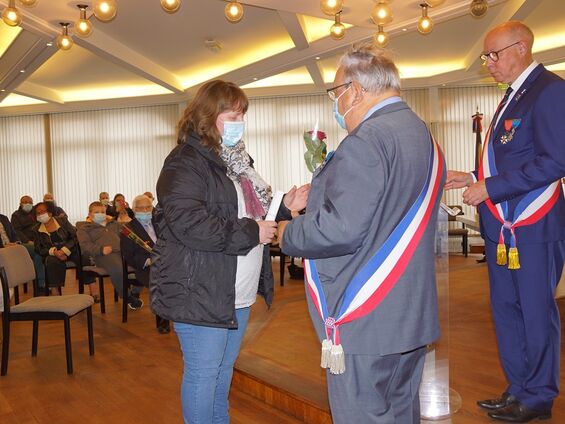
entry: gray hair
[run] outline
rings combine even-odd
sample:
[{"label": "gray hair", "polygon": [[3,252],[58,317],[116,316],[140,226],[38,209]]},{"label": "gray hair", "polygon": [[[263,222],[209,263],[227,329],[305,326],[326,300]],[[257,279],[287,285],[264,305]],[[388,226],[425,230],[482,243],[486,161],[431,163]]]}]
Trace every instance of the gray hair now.
[{"label": "gray hair", "polygon": [[374,93],[379,93],[389,90],[395,90],[400,91],[400,78],[398,69],[392,60],[386,52],[370,42],[355,43],[341,58],[339,64],[344,70],[345,81],[357,80],[366,91]]},{"label": "gray hair", "polygon": [[143,194],[141,195],[139,195],[134,198],[132,204],[132,208],[136,208],[137,207],[137,203],[141,200],[147,200],[151,203],[152,203],[150,198],[147,196]]}]

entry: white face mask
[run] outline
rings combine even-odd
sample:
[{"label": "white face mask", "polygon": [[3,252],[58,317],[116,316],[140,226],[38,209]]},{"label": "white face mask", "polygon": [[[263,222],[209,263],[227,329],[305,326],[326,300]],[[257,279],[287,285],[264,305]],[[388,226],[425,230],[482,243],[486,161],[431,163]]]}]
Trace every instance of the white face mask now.
[{"label": "white face mask", "polygon": [[44,224],[48,222],[50,219],[50,217],[48,213],[47,212],[37,216],[37,221]]},{"label": "white face mask", "polygon": [[245,125],[245,121],[224,121],[224,133],[222,136],[222,143],[228,147],[232,147],[236,145],[242,138],[244,133]]}]

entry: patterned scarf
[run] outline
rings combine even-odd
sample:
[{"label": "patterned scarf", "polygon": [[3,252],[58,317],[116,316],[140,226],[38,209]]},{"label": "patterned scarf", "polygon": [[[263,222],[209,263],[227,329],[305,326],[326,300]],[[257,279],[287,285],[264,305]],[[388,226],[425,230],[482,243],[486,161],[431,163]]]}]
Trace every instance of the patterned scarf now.
[{"label": "patterned scarf", "polygon": [[246,151],[244,142],[241,139],[234,147],[228,147],[222,144],[222,151],[220,156],[224,161],[227,167],[227,176],[234,181],[240,184],[243,192],[246,209],[247,214],[256,219],[262,218],[267,214],[271,199],[271,188],[256,171],[251,164],[251,159]]}]

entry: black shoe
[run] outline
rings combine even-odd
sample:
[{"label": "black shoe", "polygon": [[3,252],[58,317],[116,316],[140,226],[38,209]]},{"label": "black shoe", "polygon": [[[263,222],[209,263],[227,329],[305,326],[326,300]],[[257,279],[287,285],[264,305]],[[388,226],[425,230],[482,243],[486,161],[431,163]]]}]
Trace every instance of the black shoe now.
[{"label": "black shoe", "polygon": [[130,295],[129,297],[128,295],[128,306],[131,310],[135,311],[142,308],[143,304],[144,304],[142,300],[134,296]]},{"label": "black shoe", "polygon": [[492,399],[481,400],[477,401],[477,405],[484,409],[489,410],[495,410],[506,407],[511,404],[517,402],[517,399],[512,395],[505,391],[500,398]]},{"label": "black shoe", "polygon": [[157,328],[158,332],[161,334],[166,334],[170,333],[170,327],[167,322],[167,325],[162,325]]},{"label": "black shoe", "polygon": [[533,410],[518,402],[514,402],[505,407],[495,411],[489,412],[488,415],[495,420],[518,423],[526,423],[534,419],[545,420],[551,418],[551,410]]}]

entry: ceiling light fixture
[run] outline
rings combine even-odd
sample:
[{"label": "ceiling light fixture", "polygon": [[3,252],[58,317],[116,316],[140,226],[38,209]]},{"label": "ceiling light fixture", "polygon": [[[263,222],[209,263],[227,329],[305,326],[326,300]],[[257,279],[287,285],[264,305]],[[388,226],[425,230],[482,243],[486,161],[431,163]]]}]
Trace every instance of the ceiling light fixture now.
[{"label": "ceiling light fixture", "polygon": [[473,0],[470,6],[470,11],[472,16],[476,17],[480,17],[484,16],[487,12],[488,8],[488,4],[486,0]]},{"label": "ceiling light fixture", "polygon": [[180,8],[181,4],[181,0],[160,0],[161,5],[164,10],[168,13],[174,13]]},{"label": "ceiling light fixture", "polygon": [[341,10],[340,12],[336,13],[334,19],[334,24],[331,26],[330,31],[330,35],[332,39],[337,40],[344,38],[345,34],[345,27],[340,21]]},{"label": "ceiling light fixture", "polygon": [[89,5],[80,4],[76,7],[78,7],[80,11],[80,15],[79,19],[75,24],[75,31],[78,36],[85,38],[91,35],[92,31],[92,24],[86,17],[86,12]]},{"label": "ceiling light fixture", "polygon": [[375,33],[374,37],[374,41],[376,45],[380,48],[385,48],[388,44],[389,40],[389,36],[388,35],[384,30],[383,26],[379,24],[377,33]]},{"label": "ceiling light fixture", "polygon": [[115,18],[117,11],[117,5],[115,0],[93,0],[93,13],[97,19],[103,22],[108,22]]},{"label": "ceiling light fixture", "polygon": [[10,0],[7,8],[6,6],[2,12],[2,19],[7,25],[12,26],[18,26],[22,20],[22,16],[19,10],[15,6],[15,0]]},{"label": "ceiling light fixture", "polygon": [[385,25],[389,23],[393,20],[393,15],[391,7],[383,0],[378,0],[380,1],[376,4],[371,12],[371,17],[374,23],[378,25]]},{"label": "ceiling light fixture", "polygon": [[422,15],[418,22],[417,27],[418,31],[422,34],[426,35],[432,32],[433,28],[433,22],[427,13],[428,11],[428,5],[427,3],[423,3],[419,5],[422,9]]},{"label": "ceiling light fixture", "polygon": [[19,0],[20,3],[25,6],[28,7],[34,6],[36,4],[37,0]]},{"label": "ceiling light fixture", "polygon": [[58,47],[62,50],[68,50],[72,47],[74,43],[72,39],[68,34],[68,26],[71,24],[67,22],[60,22],[61,28],[62,26],[62,31],[61,35],[59,35],[57,39],[57,43]]},{"label": "ceiling light fixture", "polygon": [[236,0],[231,1],[225,6],[224,13],[227,20],[232,23],[237,23],[242,20],[244,12],[241,4]]},{"label": "ceiling light fixture", "polygon": [[330,16],[334,16],[342,10],[343,2],[343,0],[320,0],[320,7],[323,13]]}]

